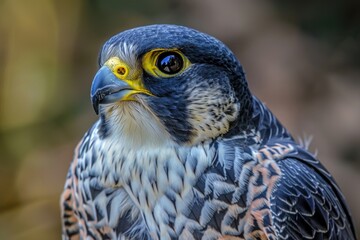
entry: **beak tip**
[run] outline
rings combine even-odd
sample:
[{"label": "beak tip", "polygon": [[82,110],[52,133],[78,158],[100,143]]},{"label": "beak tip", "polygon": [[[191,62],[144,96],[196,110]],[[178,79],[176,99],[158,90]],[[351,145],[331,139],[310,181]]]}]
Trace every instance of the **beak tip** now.
[{"label": "beak tip", "polygon": [[99,111],[98,106],[93,105],[94,110],[97,116],[98,114],[99,116]]},{"label": "beak tip", "polygon": [[93,96],[91,94],[91,100],[93,108],[97,116],[99,113],[99,99],[95,96],[97,95]]}]

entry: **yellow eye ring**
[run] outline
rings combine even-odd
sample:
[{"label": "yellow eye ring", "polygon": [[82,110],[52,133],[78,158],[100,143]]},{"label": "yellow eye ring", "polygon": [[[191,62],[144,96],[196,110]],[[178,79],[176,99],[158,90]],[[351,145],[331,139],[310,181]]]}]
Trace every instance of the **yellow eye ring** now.
[{"label": "yellow eye ring", "polygon": [[155,49],[150,51],[143,56],[142,61],[142,65],[145,71],[154,76],[166,78],[176,76],[182,72],[191,65],[190,61],[183,55],[183,53],[176,49]]}]

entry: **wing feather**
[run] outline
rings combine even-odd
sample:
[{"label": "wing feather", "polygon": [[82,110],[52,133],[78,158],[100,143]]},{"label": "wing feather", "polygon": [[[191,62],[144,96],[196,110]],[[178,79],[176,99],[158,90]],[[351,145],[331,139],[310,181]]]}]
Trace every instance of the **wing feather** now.
[{"label": "wing feather", "polygon": [[322,166],[312,158],[311,161],[301,161],[297,158],[290,157],[277,162],[282,174],[278,182],[276,187],[271,196],[271,210],[273,214],[274,225],[277,227],[277,233],[280,239],[355,239],[353,233],[351,220],[341,194],[335,182]]}]

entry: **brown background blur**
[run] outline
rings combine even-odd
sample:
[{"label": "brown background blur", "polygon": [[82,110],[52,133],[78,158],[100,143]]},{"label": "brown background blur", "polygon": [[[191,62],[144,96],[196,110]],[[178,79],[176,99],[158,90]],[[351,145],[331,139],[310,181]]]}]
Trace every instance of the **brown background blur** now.
[{"label": "brown background blur", "polygon": [[296,136],[313,135],[312,151],[317,151],[322,162],[332,173],[342,189],[348,201],[358,232],[360,228],[360,58],[360,1],[304,1],[204,0],[167,1],[83,0],[33,0],[0,0],[0,239],[60,239],[60,227],[59,198],[74,148],[85,132],[97,118],[92,109],[89,96],[90,85],[97,68],[97,54],[104,41],[120,31],[140,25],[159,23],[172,23],[190,26],[215,36],[230,46],[244,66],[252,91],[269,106],[287,128]]}]

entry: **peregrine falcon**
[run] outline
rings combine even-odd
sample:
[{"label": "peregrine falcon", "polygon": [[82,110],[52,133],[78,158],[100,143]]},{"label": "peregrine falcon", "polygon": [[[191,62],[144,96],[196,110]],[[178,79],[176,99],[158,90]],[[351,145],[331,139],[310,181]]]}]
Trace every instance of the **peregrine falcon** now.
[{"label": "peregrine falcon", "polygon": [[315,157],[300,144],[296,143],[290,134],[264,104],[250,92],[242,66],[228,47],[213,37],[190,28],[173,25],[150,25],[121,32],[108,40],[101,49],[98,62],[99,67],[91,86],[91,101],[99,119],[84,136],[76,149],[74,158],[70,166],[61,200],[63,239],[287,239],[339,239],[354,240],[356,236],[349,211],[341,191],[330,174]]}]

